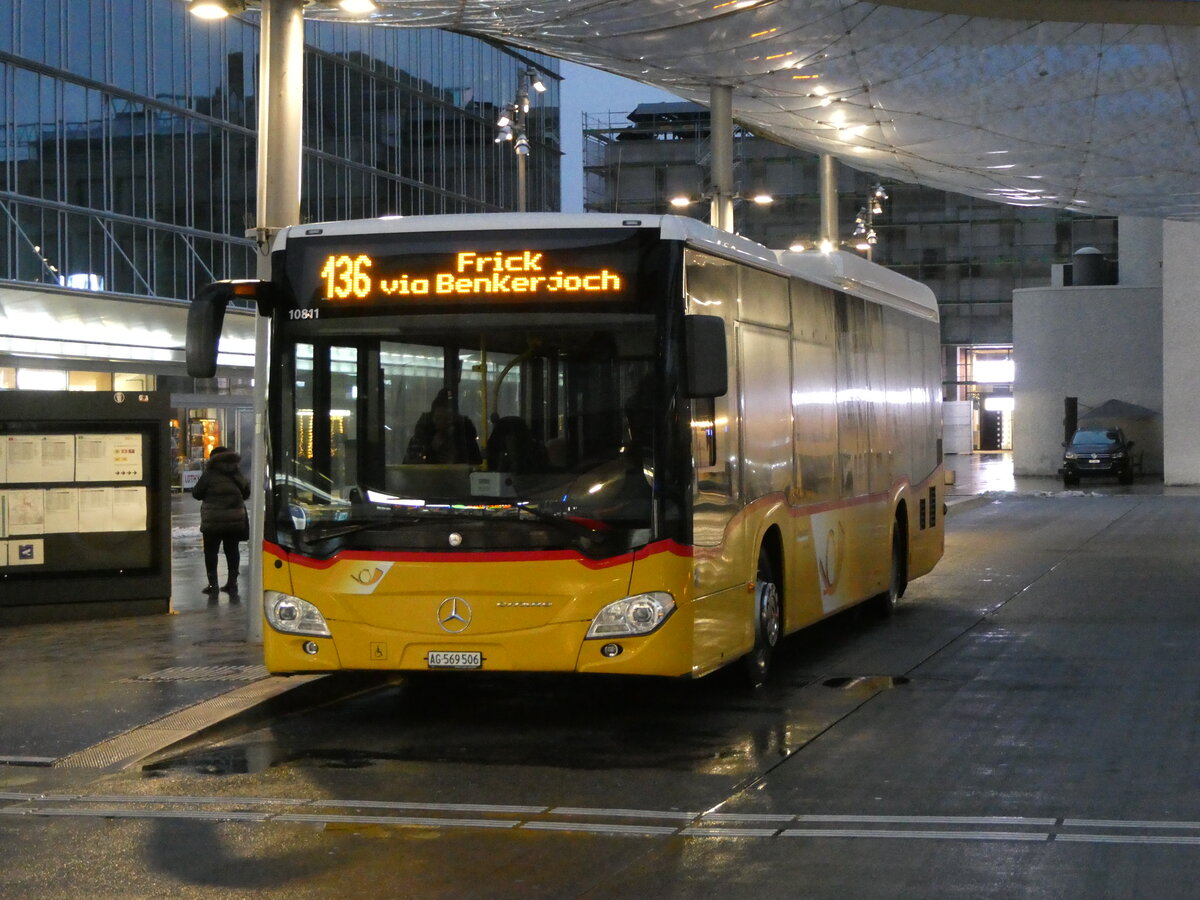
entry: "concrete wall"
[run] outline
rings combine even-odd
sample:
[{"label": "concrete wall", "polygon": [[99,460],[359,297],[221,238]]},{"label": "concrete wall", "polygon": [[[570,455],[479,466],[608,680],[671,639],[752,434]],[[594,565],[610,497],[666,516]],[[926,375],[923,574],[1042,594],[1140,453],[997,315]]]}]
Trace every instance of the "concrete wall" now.
[{"label": "concrete wall", "polygon": [[1164,221],[1158,219],[1122,216],[1118,220],[1119,264],[1119,283],[1124,286],[1162,286],[1163,279]]},{"label": "concrete wall", "polygon": [[1200,328],[1200,229],[1199,223],[1165,222],[1163,232],[1163,363],[1166,388],[1164,395],[1164,446],[1166,461],[1163,480],[1167,484],[1200,484]]},{"label": "concrete wall", "polygon": [[[1080,415],[1110,399],[1118,399],[1157,411],[1164,410],[1163,384],[1164,352],[1163,289],[1156,286],[1119,286],[1021,289],[1013,292],[1013,337],[1015,367],[1014,470],[1017,475],[1056,475],[1062,459],[1064,397],[1078,396]],[[1163,472],[1162,416],[1126,428],[1144,452],[1144,472]],[[1189,413],[1192,432],[1200,427],[1200,393],[1193,389],[1200,381],[1200,354],[1195,349],[1195,335],[1200,333],[1200,304],[1193,303],[1190,323],[1181,338],[1191,342],[1195,372]],[[1200,258],[1191,259],[1190,285],[1200,285]],[[1153,265],[1144,262],[1131,270],[1153,271]]]}]

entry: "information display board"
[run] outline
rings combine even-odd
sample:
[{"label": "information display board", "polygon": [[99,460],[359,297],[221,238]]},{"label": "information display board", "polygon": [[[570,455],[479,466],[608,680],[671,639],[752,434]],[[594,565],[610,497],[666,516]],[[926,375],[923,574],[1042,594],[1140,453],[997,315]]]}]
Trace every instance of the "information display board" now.
[{"label": "information display board", "polygon": [[[158,394],[25,392],[0,392],[0,622],[46,620],[54,616],[29,614],[31,609],[66,604],[105,604],[103,614],[129,614],[131,604],[167,609],[170,591],[169,455],[167,451],[167,398]],[[27,614],[14,616],[13,609],[24,609]]]}]

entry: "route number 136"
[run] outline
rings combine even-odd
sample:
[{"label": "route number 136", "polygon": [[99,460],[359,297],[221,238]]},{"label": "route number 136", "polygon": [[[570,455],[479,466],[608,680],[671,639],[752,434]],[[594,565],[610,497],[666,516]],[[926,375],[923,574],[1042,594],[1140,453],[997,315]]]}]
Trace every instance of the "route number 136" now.
[{"label": "route number 136", "polygon": [[363,299],[370,294],[372,287],[372,279],[367,271],[372,265],[371,257],[364,255],[354,257],[345,254],[328,256],[319,276],[325,280],[325,295],[327,299],[352,297]]}]

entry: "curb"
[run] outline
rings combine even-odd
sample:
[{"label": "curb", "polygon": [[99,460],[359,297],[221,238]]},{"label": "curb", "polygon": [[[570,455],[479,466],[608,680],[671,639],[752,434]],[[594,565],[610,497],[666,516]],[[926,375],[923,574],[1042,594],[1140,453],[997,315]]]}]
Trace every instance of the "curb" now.
[{"label": "curb", "polygon": [[947,501],[946,515],[948,516],[969,511],[991,503],[993,498],[985,494],[979,494],[977,495],[964,496],[957,498],[952,498]]}]

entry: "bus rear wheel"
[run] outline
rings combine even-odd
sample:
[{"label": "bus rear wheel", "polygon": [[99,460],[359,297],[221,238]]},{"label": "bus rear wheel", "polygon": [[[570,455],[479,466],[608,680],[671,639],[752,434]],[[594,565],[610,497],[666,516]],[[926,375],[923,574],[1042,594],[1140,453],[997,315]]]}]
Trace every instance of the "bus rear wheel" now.
[{"label": "bus rear wheel", "polygon": [[771,559],[765,550],[760,550],[755,587],[755,642],[753,650],[743,659],[744,676],[748,687],[755,688],[762,686],[767,680],[773,655],[782,633],[782,603],[780,590]]},{"label": "bus rear wheel", "polygon": [[906,587],[906,550],[903,536],[899,527],[894,527],[892,537],[891,561],[887,589],[870,600],[874,612],[881,617],[888,617],[893,613]]}]

